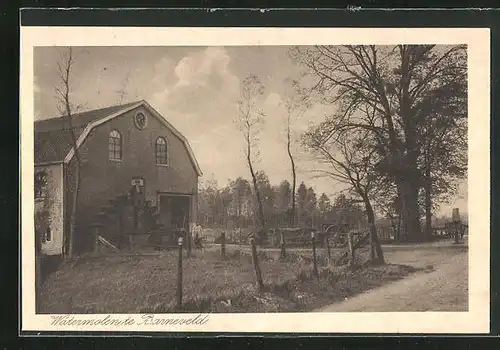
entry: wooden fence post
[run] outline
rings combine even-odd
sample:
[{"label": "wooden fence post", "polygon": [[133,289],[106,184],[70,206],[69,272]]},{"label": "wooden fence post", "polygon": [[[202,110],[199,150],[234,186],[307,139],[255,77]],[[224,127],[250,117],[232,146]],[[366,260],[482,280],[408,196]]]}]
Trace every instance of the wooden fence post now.
[{"label": "wooden fence post", "polygon": [[286,253],[285,238],[283,230],[280,230],[280,243],[281,247],[280,258],[282,259],[286,258]]},{"label": "wooden fence post", "polygon": [[324,244],[327,252],[328,262],[330,262],[331,258],[331,253],[329,243],[329,237],[327,232],[326,231],[324,238]]},{"label": "wooden fence post", "polygon": [[355,252],[353,240],[353,236],[352,232],[348,232],[348,236],[349,254],[350,256],[349,263],[352,267],[355,263]]},{"label": "wooden fence post", "polygon": [[254,238],[251,238],[250,242],[251,246],[252,260],[256,277],[257,286],[259,291],[262,291],[264,286],[261,272],[258,259],[256,247]]},{"label": "wooden fence post", "polygon": [[96,224],[94,227],[94,252],[98,253],[100,252],[99,237],[99,226]]},{"label": "wooden fence post", "polygon": [[317,265],[316,251],[315,242],[315,231],[311,232],[312,245],[313,261],[313,272],[316,277],[320,277],[319,276]]},{"label": "wooden fence post", "polygon": [[182,284],[183,280],[182,267],[183,244],[183,237],[179,237],[178,242],[179,248],[178,263],[177,284],[177,303],[176,305],[179,309],[182,305]]},{"label": "wooden fence post", "polygon": [[221,258],[224,259],[226,258],[226,248],[225,243],[226,245],[225,238],[225,232],[222,232],[221,235]]},{"label": "wooden fence post", "polygon": [[134,245],[133,236],[134,235],[130,234],[128,236],[129,249],[131,253],[132,252],[134,248]]},{"label": "wooden fence post", "polygon": [[187,257],[189,258],[191,256],[192,246],[192,240],[191,233],[187,231],[186,230],[187,247]]}]

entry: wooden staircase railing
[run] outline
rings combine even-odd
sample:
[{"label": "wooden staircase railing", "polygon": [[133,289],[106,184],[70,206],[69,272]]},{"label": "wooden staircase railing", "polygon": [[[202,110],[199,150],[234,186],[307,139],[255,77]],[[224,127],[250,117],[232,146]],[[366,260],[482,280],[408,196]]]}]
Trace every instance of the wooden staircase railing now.
[{"label": "wooden staircase railing", "polygon": [[107,240],[101,236],[99,235],[97,235],[96,240],[96,244],[98,252],[100,249],[99,250],[100,245],[101,245],[113,251],[118,252],[119,250],[117,247]]}]

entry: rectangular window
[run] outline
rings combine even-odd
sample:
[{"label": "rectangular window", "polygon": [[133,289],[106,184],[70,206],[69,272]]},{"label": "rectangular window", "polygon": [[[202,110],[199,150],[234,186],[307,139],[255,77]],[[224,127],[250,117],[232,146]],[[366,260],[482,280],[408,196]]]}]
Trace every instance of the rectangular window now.
[{"label": "rectangular window", "polygon": [[165,148],[165,146],[163,145],[158,147],[160,148],[157,152],[157,164],[166,164],[167,162],[167,156]]},{"label": "rectangular window", "polygon": [[35,173],[34,184],[35,199],[39,199],[44,198],[47,196],[47,172],[44,170]]},{"label": "rectangular window", "polygon": [[121,159],[121,150],[119,146],[119,145],[114,144],[110,143],[109,148],[109,157],[110,159],[119,160]]},{"label": "rectangular window", "polygon": [[50,242],[52,239],[51,229],[50,226],[48,227],[47,228],[45,232],[45,242]]}]

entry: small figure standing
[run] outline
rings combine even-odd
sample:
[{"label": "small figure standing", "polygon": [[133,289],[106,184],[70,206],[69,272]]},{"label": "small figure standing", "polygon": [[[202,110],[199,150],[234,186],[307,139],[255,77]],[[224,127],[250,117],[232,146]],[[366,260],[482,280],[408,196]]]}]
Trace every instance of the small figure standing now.
[{"label": "small figure standing", "polygon": [[202,242],[200,237],[198,233],[196,231],[194,239],[195,247],[196,249],[200,249],[201,251],[202,247]]}]

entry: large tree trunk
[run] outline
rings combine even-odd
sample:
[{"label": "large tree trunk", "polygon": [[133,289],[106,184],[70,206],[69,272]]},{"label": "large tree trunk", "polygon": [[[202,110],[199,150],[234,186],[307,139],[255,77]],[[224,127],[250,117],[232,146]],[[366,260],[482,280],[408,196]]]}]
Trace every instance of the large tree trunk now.
[{"label": "large tree trunk", "polygon": [[399,183],[401,198],[401,208],[403,232],[404,234],[403,240],[411,242],[417,242],[422,240],[421,233],[421,229],[420,216],[418,206],[418,187],[411,182],[405,179]]},{"label": "large tree trunk", "polygon": [[417,141],[417,130],[415,126],[415,121],[414,114],[411,107],[410,88],[411,73],[413,69],[411,65],[411,53],[407,45],[400,46],[401,60],[401,80],[400,103],[400,112],[403,120],[404,140],[404,156],[397,159],[402,162],[399,166],[399,175],[402,175],[399,180],[399,185],[402,196],[402,209],[404,230],[408,241],[422,241],[420,218],[418,203],[418,192],[420,185],[420,175],[417,169],[418,150]]},{"label": "large tree trunk", "polygon": [[70,76],[73,62],[72,49],[69,48],[68,56],[64,72],[61,71],[64,88],[63,98],[64,104],[64,111],[65,111],[71,137],[75,160],[75,189],[73,194],[73,198],[71,210],[70,225],[68,239],[68,251],[67,257],[72,258],[74,251],[74,246],[76,233],[76,226],[78,210],[78,200],[80,188],[80,172],[81,160],[77,142],[77,138],[73,127],[72,118],[72,108],[70,98]]},{"label": "large tree trunk", "polygon": [[76,221],[78,210],[78,201],[80,189],[80,162],[76,160],[75,175],[75,190],[72,197],[73,197],[70,218],[70,225],[68,241],[68,257],[72,257],[74,253],[74,243],[76,232]]},{"label": "large tree trunk", "polygon": [[429,165],[426,167],[425,174],[425,235],[427,239],[432,239],[432,182]]},{"label": "large tree trunk", "polygon": [[[74,255],[74,250],[76,231],[76,226],[78,211],[78,204],[81,180],[80,175],[81,159],[79,150],[77,146],[77,139],[73,128],[71,110],[69,103],[69,96],[67,93],[66,98],[66,109],[68,114],[67,117],[68,122],[71,136],[72,140],[72,144],[74,152],[75,164],[74,180],[75,186],[74,191],[72,197],[72,202],[70,218],[70,223],[68,239],[68,246],[67,257],[70,258]],[[69,91],[69,88],[66,90]]]},{"label": "large tree trunk", "polygon": [[363,198],[369,226],[370,230],[370,235],[371,257],[371,261],[375,263],[382,264],[384,263],[384,257],[382,248],[379,240],[375,223],[375,216],[369,199],[365,195]]}]

